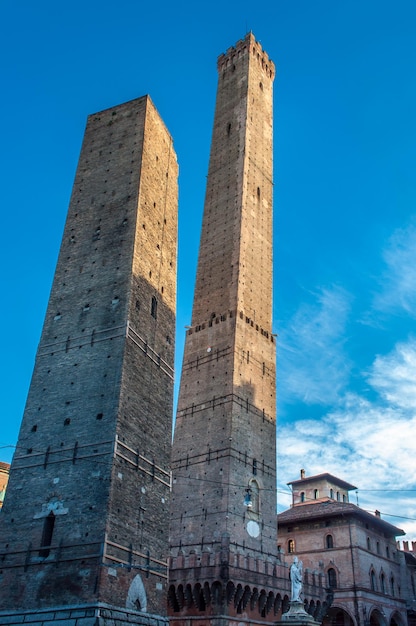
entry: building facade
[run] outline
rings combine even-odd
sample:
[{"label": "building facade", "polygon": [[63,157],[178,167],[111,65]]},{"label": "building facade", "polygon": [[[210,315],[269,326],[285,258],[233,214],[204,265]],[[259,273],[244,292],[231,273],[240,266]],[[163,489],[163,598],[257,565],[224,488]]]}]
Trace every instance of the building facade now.
[{"label": "building facade", "polygon": [[84,138],[55,275],[1,517],[2,585],[0,589],[0,623],[21,623],[21,614],[13,621],[14,612],[36,612],[39,623],[71,619],[71,624],[110,623],[147,623],[153,613],[163,620],[166,612],[171,435],[176,286],[177,219],[177,162],[170,135],[148,95],[89,117]]},{"label": "building facade", "polygon": [[408,622],[408,626],[416,626],[416,542],[412,541],[409,546],[409,541],[403,541],[402,548],[399,543],[397,547],[401,549],[401,563],[402,567],[401,576],[401,586],[402,594],[406,601],[407,614]]},{"label": "building facade", "polygon": [[[323,626],[405,626],[407,622],[407,604],[404,590],[402,586],[404,559],[396,544],[396,537],[404,534],[402,530],[383,520],[378,511],[373,515],[349,502],[348,492],[356,487],[328,473],[307,477],[302,470],[300,479],[289,483],[292,488],[292,507],[278,515],[279,549],[291,558],[297,557],[304,562],[304,588],[307,595],[309,583],[320,578],[331,595],[332,603],[323,620]],[[315,608],[306,601],[307,608],[312,614]]]}]

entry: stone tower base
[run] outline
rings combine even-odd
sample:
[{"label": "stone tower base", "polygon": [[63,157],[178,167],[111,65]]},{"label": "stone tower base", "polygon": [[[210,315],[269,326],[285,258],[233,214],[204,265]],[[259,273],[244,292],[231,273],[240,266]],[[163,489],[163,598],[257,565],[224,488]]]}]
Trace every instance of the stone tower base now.
[{"label": "stone tower base", "polygon": [[116,608],[101,603],[96,605],[72,606],[64,606],[34,611],[0,611],[0,625],[20,625],[24,624],[28,626],[50,626],[54,625],[61,626],[125,626],[129,625],[150,626],[169,626],[168,618],[162,616],[136,612],[121,608]]}]

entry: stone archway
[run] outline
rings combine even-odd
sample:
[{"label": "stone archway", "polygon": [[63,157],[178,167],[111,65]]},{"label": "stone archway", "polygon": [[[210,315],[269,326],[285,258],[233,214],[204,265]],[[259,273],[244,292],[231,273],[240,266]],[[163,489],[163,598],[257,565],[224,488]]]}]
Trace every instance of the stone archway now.
[{"label": "stone archway", "polygon": [[344,609],[335,606],[331,606],[322,621],[322,626],[355,626],[355,622],[352,616]]},{"label": "stone archway", "polygon": [[[405,626],[405,620],[404,620],[402,615],[396,611],[391,615],[390,620],[390,626]],[[410,625],[410,621],[409,619],[409,623]]]},{"label": "stone archway", "polygon": [[370,619],[369,617],[370,625],[371,626],[387,626],[387,624],[385,616],[377,609],[373,609],[370,614]]}]

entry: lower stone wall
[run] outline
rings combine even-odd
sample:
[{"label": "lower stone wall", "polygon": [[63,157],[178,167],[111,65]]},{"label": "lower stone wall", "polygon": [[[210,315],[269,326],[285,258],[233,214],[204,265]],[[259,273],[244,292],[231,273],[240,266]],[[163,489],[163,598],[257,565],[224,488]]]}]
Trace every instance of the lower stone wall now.
[{"label": "lower stone wall", "polygon": [[121,608],[116,608],[103,604],[98,604],[94,606],[89,605],[69,607],[70,606],[50,608],[40,611],[6,611],[0,612],[0,625],[20,625],[24,624],[32,626],[51,626],[56,623],[59,626],[125,626],[129,625],[146,626],[169,626],[168,618],[162,616],[140,613]]}]

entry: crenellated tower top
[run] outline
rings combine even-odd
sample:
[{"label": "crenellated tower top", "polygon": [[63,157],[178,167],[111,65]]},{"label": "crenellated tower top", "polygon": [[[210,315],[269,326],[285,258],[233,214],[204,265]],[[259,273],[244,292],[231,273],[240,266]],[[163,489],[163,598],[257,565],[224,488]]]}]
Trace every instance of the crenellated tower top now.
[{"label": "crenellated tower top", "polygon": [[263,49],[261,45],[255,38],[252,32],[249,32],[244,38],[238,41],[235,45],[231,47],[224,53],[219,56],[217,62],[217,67],[219,74],[234,65],[236,60],[242,55],[250,53],[257,59],[261,67],[267,76],[272,80],[274,80],[275,74],[275,65],[268,55]]}]

